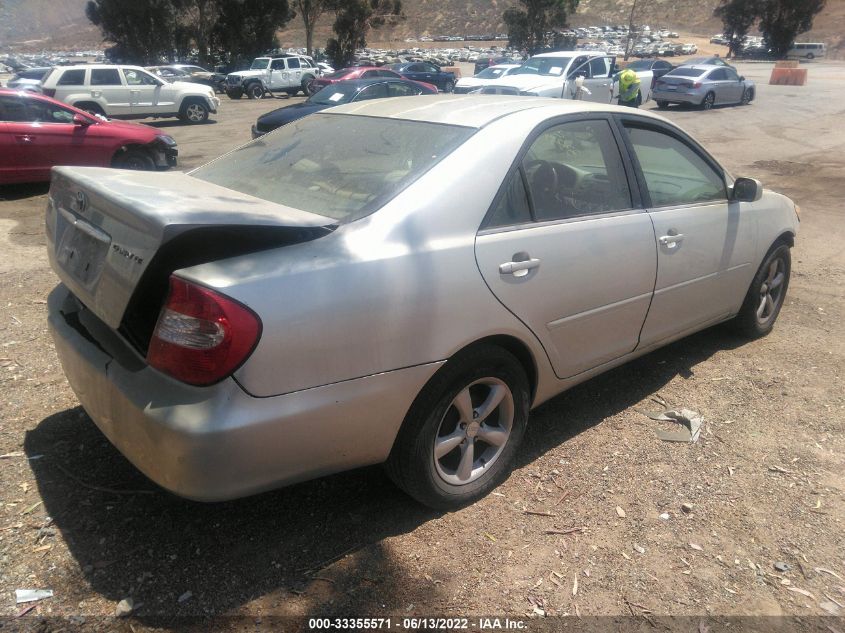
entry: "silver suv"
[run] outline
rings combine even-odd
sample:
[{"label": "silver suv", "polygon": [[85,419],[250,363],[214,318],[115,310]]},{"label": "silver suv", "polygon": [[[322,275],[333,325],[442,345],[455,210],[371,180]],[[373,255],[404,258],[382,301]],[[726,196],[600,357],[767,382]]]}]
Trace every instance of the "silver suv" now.
[{"label": "silver suv", "polygon": [[260,99],[268,92],[285,92],[292,97],[301,91],[309,96],[308,84],[316,77],[321,75],[321,71],[315,62],[310,57],[294,55],[258,57],[253,61],[249,70],[240,71],[228,74],[226,81],[226,94],[233,99],[239,99],[245,94],[251,99]]}]

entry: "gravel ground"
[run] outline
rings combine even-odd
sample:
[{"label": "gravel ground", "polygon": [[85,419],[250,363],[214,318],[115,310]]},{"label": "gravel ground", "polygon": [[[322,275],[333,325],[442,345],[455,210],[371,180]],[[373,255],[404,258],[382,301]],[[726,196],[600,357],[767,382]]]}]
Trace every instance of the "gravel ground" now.
[{"label": "gravel ground", "polygon": [[[843,548],[843,411],[845,230],[841,201],[845,196],[844,63],[812,64],[806,87],[767,86],[770,64],[744,64],[739,71],[759,84],[754,104],[703,111],[671,108],[666,114],[700,139],[734,174],[755,177],[801,204],[803,225],[793,253],[793,279],[778,325],[770,336],[750,343],[737,338],[725,327],[709,329],[598,377],[534,410],[514,473],[494,494],[459,512],[440,514],[421,508],[395,489],[376,466],[229,503],[200,505],[166,494],[138,473],[99,433],[68,388],[45,327],[45,297],[57,281],[47,264],[42,223],[46,186],[0,188],[0,568],[0,617],[13,618],[27,605],[15,605],[16,588],[52,589],[55,594],[7,627],[149,630],[198,626],[198,630],[255,627],[277,616],[528,616],[537,629],[547,616],[635,616],[648,628],[666,626],[657,616],[695,616],[694,623],[718,616],[800,616],[800,625],[842,631],[842,621],[818,620],[845,605],[845,555]],[[233,102],[225,98],[215,123],[199,127],[159,122],[180,144],[180,167],[190,168],[249,139],[249,126],[259,113],[300,99]],[[661,409],[656,399],[702,412],[706,423],[696,444],[661,443],[653,434],[658,425],[640,412]],[[135,602],[129,620],[108,620],[123,598]],[[234,616],[227,619],[190,621],[180,616]]]}]

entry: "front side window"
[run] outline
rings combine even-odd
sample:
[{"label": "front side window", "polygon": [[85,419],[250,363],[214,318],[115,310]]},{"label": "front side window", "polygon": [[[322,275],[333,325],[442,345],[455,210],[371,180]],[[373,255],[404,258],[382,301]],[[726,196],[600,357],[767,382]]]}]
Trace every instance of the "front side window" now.
[{"label": "front side window", "polygon": [[351,222],[376,211],[466,141],[476,130],[472,128],[423,122],[336,114],[313,114],[286,125],[191,172],[193,177],[272,202],[330,217],[342,222]]},{"label": "front side window", "polygon": [[123,73],[128,86],[155,86],[159,85],[158,81],[153,77],[147,73],[138,70],[130,69],[124,69]]},{"label": "front side window", "polygon": [[28,115],[26,120],[39,123],[51,123],[68,124],[73,122],[74,113],[69,110],[55,104],[37,99],[28,99],[27,108]]},{"label": "front side window", "polygon": [[589,66],[590,70],[590,77],[596,78],[599,77],[609,77],[609,60],[605,57],[597,57],[590,60]]},{"label": "front side window", "polygon": [[387,84],[389,96],[393,97],[400,96],[412,96],[421,94],[422,90],[418,87],[400,82],[391,82]]},{"label": "front side window", "polygon": [[552,127],[540,134],[526,154],[522,162],[536,221],[544,221],[630,209],[632,205],[630,192],[620,154],[608,121],[594,120],[566,123]]},{"label": "front side window", "polygon": [[286,70],[285,59],[273,59],[270,65],[271,70]]},{"label": "front side window", "polygon": [[59,79],[56,85],[62,85],[79,86],[84,85],[85,73],[85,69],[66,70]]},{"label": "front side window", "polygon": [[378,83],[369,86],[360,91],[353,100],[356,101],[361,101],[373,99],[386,98],[388,95],[387,85],[384,83]]},{"label": "front side window", "polygon": [[290,69],[299,69],[300,67],[300,60],[297,58],[289,58],[287,61],[289,70]]},{"label": "front side window", "polygon": [[722,175],[717,171],[700,155],[685,143],[666,133],[651,129],[627,126],[629,137],[643,174],[653,206],[658,207],[700,203],[727,199],[725,183]]},{"label": "front side window", "polygon": [[92,86],[121,86],[122,83],[117,69],[113,68],[107,69],[92,69],[90,82]]}]

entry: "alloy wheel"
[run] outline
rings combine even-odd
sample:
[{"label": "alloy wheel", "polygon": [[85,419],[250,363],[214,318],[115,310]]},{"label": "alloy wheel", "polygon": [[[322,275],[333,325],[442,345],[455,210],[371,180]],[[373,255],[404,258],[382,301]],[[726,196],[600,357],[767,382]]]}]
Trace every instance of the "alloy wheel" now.
[{"label": "alloy wheel", "polygon": [[205,109],[201,105],[197,104],[189,104],[186,109],[186,117],[192,122],[202,122],[205,117]]},{"label": "alloy wheel", "polygon": [[441,479],[450,485],[464,485],[479,479],[498,458],[509,440],[514,419],[514,400],[512,392],[506,383],[498,378],[486,377],[475,381],[458,392],[443,415],[434,440],[433,454],[435,469]]},{"label": "alloy wheel", "polygon": [[779,257],[771,262],[767,275],[760,286],[759,293],[760,299],[756,313],[757,320],[761,325],[766,323],[777,313],[779,306],[783,299],[783,294],[784,282],[786,278],[786,262]]}]

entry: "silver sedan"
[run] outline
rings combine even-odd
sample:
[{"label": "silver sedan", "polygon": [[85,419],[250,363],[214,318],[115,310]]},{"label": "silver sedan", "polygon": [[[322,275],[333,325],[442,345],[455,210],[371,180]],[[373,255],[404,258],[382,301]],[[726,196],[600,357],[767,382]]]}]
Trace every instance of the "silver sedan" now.
[{"label": "silver sedan", "polygon": [[739,75],[733,67],[725,65],[700,64],[679,66],[660,78],[656,80],[652,95],[659,108],[663,109],[674,103],[697,105],[707,109],[720,105],[740,104],[747,105],[755,98],[755,86],[753,82]]},{"label": "silver sedan", "polygon": [[188,173],[151,174],[92,168],[56,168],[46,214],[49,258],[62,282],[49,297],[49,324],[65,373],[86,411],[114,445],[150,478],[179,495],[200,500],[229,499],[351,468],[384,462],[393,480],[419,501],[440,508],[458,507],[483,496],[507,476],[534,407],[597,374],[703,328],[728,320],[751,338],[767,334],[775,323],[790,281],[790,250],[799,225],[795,204],[752,179],[731,177],[698,142],[658,115],[586,102],[470,95],[389,99],[346,105],[294,122]]}]

